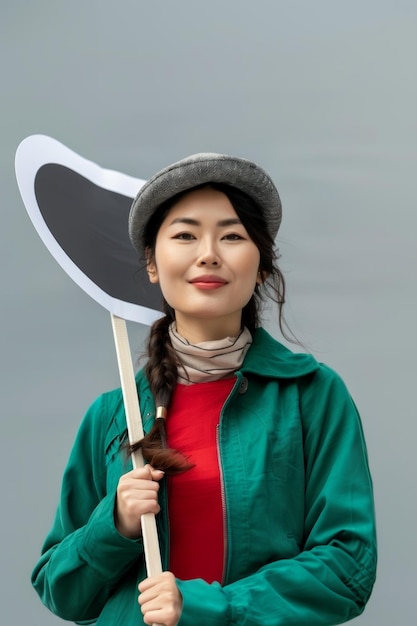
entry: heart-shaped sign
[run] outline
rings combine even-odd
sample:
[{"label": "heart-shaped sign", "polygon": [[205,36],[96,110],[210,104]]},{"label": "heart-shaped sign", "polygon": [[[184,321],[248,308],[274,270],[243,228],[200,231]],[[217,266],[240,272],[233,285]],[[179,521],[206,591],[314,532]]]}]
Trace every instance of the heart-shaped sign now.
[{"label": "heart-shaped sign", "polygon": [[161,294],[158,286],[150,285],[144,266],[128,237],[128,216],[132,200],[145,181],[116,171],[105,169],[75,153],[53,138],[42,135],[32,135],[22,141],[17,150],[15,163],[18,186],[27,211],[39,235],[56,260],[78,285],[100,304],[116,316],[128,320],[151,325],[161,314]]}]

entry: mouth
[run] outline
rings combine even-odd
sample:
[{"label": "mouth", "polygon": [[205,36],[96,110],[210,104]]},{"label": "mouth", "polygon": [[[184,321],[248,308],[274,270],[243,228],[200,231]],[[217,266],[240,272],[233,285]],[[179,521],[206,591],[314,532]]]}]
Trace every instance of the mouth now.
[{"label": "mouth", "polygon": [[192,279],[188,282],[199,289],[204,289],[206,290],[219,288],[227,284],[226,280],[218,276],[214,275],[203,275]]}]

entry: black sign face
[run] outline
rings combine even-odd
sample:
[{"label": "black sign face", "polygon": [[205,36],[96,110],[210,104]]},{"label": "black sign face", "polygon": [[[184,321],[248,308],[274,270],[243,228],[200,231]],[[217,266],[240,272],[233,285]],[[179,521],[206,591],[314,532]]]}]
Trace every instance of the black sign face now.
[{"label": "black sign face", "polygon": [[58,262],[80,287],[103,306],[116,315],[128,320],[149,324],[160,316],[161,294],[158,286],[150,284],[144,266],[144,260],[140,259],[128,236],[128,215],[133,198],[145,181],[126,176],[122,173],[106,170],[74,153],[58,142],[48,137],[36,135],[25,139],[19,146],[16,156],[16,172],[20,191],[27,210],[39,235]]}]

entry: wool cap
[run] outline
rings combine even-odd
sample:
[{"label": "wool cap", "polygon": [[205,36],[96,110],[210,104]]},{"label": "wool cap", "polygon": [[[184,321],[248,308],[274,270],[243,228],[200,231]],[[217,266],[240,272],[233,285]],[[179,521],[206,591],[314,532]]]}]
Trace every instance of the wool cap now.
[{"label": "wool cap", "polygon": [[280,198],[277,189],[268,174],[256,164],[246,159],[215,153],[198,153],[185,158],[174,163],[159,171],[148,180],[139,191],[133,202],[129,216],[129,236],[134,246],[140,254],[144,256],[144,247],[143,236],[146,224],[161,204],[180,193],[206,183],[223,183],[239,189],[251,198],[259,208],[265,218],[269,232],[274,240],[280,226],[282,211]]}]

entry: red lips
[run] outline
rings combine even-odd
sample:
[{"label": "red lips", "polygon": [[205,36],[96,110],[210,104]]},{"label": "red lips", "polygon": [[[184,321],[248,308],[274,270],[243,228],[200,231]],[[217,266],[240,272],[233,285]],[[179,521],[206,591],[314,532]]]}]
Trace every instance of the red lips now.
[{"label": "red lips", "polygon": [[226,284],[227,282],[226,280],[216,275],[202,275],[197,277],[190,280],[189,282],[195,286],[201,289],[215,289],[220,287]]}]

